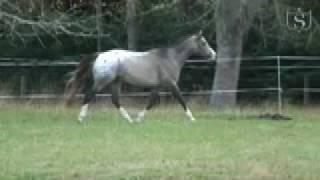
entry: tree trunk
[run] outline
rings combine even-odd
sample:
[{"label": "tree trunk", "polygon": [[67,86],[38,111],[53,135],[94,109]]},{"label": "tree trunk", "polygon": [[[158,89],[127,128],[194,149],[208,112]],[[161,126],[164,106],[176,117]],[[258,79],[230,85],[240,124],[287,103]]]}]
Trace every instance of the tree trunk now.
[{"label": "tree trunk", "polygon": [[264,2],[268,2],[265,0],[257,0],[253,1],[245,0],[218,0],[216,12],[216,21],[217,53],[217,62],[215,76],[209,103],[214,107],[221,108],[233,107],[236,105],[238,84],[240,73],[240,67],[244,35],[247,31],[259,7]]},{"label": "tree trunk", "polygon": [[128,45],[128,49],[133,50],[137,50],[137,41],[138,37],[137,30],[137,26],[136,13],[138,0],[127,0],[127,31]]},{"label": "tree trunk", "polygon": [[185,14],[188,15],[191,11],[193,7],[193,6],[196,2],[196,0],[180,0],[180,3],[182,7]]},{"label": "tree trunk", "polygon": [[[210,105],[219,108],[234,107],[236,104],[237,93],[233,90],[237,90],[240,71],[240,63],[242,52],[242,48],[244,29],[242,22],[241,5],[241,0],[219,0],[217,5],[216,14],[216,28],[217,46],[217,62],[216,69],[212,91],[210,99]],[[231,90],[231,92],[221,92],[225,90]]]},{"label": "tree trunk", "polygon": [[97,36],[97,52],[101,52],[102,51],[101,42],[101,37],[103,33],[102,30],[102,24],[101,26],[102,18],[102,1],[100,0],[96,0],[96,20]]}]

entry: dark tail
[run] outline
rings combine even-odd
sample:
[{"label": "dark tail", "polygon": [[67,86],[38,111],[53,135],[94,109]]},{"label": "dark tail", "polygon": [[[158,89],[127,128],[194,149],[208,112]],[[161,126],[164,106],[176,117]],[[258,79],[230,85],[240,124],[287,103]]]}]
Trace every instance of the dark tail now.
[{"label": "dark tail", "polygon": [[88,82],[93,80],[92,71],[92,63],[88,56],[84,55],[85,56],[82,56],[78,65],[75,71],[73,72],[71,77],[67,82],[65,90],[65,104],[68,106],[70,106],[74,97],[83,87],[87,86]]}]

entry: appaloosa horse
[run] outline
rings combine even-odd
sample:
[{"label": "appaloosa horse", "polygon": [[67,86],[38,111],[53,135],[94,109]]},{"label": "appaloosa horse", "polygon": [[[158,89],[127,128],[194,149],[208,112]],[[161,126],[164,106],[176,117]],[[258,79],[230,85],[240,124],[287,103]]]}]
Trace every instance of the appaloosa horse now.
[{"label": "appaloosa horse", "polygon": [[148,87],[152,89],[151,92],[150,99],[146,107],[138,115],[136,120],[141,121],[147,111],[151,109],[156,102],[160,88],[168,88],[179,102],[182,106],[187,116],[193,121],[195,120],[190,110],[187,106],[183,98],[177,85],[181,70],[187,59],[192,55],[207,56],[215,60],[216,53],[209,45],[201,31],[190,36],[181,42],[171,47],[154,49],[144,52],[136,52],[125,50],[110,50],[99,54],[93,63],[88,59],[85,58],[81,60],[73,76],[69,81],[67,85],[67,103],[70,103],[71,100],[77,92],[77,90],[82,88],[85,94],[78,120],[82,123],[86,116],[88,109],[88,105],[95,96],[95,94],[108,85],[111,85],[112,93],[112,102],[120,112],[121,115],[130,122],[134,122],[125,109],[120,104],[119,100],[120,86],[123,81],[135,86]]}]

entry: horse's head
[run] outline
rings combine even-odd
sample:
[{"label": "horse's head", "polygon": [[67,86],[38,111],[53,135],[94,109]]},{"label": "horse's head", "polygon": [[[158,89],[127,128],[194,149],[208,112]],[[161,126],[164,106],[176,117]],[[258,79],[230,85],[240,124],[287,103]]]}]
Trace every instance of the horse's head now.
[{"label": "horse's head", "polygon": [[202,33],[201,29],[198,33],[194,34],[191,38],[192,38],[192,42],[193,52],[198,55],[205,57],[210,57],[208,58],[215,59],[216,57],[216,53],[210,46],[207,41],[202,34]]}]

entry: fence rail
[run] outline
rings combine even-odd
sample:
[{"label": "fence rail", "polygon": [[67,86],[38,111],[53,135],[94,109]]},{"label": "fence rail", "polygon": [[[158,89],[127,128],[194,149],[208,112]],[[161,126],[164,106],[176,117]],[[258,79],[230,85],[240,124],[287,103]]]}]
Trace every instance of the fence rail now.
[{"label": "fence rail", "polygon": [[[20,58],[0,57],[0,67],[43,67],[41,66],[50,67],[59,67],[76,66],[78,63],[78,61],[62,60],[64,59],[56,60],[47,59],[25,58]],[[303,61],[320,61],[320,56],[260,56],[256,57],[245,57],[241,58],[241,61],[276,61],[279,57],[281,61],[282,60]],[[191,65],[194,64],[200,64],[209,63],[215,65],[217,61],[209,59],[200,59],[198,60],[190,59],[186,61],[187,67],[184,68],[189,68],[196,69],[194,68],[203,69],[210,68],[213,66],[208,66],[202,67]],[[320,69],[320,65],[318,66],[309,65],[305,66],[296,66],[282,65],[280,69]],[[277,69],[277,66],[267,65],[263,65],[261,66],[254,66],[244,67],[244,69]],[[234,61],[234,59],[220,58],[221,63],[226,62]],[[67,58],[70,59],[80,59],[78,58]]]},{"label": "fence rail", "polygon": [[[267,92],[272,92],[277,93],[279,90],[279,88],[249,88],[249,89],[227,90],[221,90],[217,91],[217,90],[213,91],[209,90],[200,91],[186,92],[182,92],[183,97],[184,96],[208,96],[212,94],[219,93],[245,93],[262,92],[260,93]],[[0,99],[4,100],[7,99],[17,99],[15,100],[24,99],[61,99],[61,101],[64,97],[64,95],[58,94],[52,94],[42,93],[40,94],[34,94],[12,95],[2,95],[1,94]],[[320,88],[288,88],[286,89],[281,89],[282,93],[286,92],[291,93],[301,92],[316,93],[320,93]],[[124,97],[147,97],[151,94],[147,92],[129,92],[127,93],[123,93],[119,96]],[[111,97],[111,93],[99,93],[98,92],[97,97]],[[171,92],[161,92],[158,94],[162,97],[171,96]],[[83,94],[79,94],[75,97],[78,98],[83,98],[84,96]]]}]

